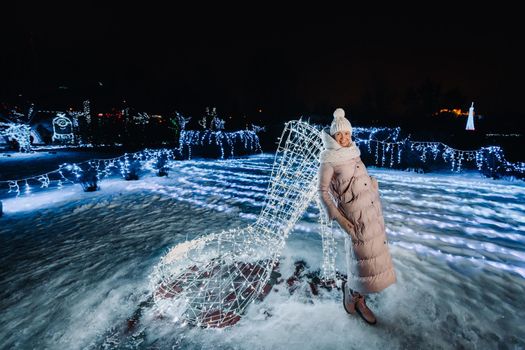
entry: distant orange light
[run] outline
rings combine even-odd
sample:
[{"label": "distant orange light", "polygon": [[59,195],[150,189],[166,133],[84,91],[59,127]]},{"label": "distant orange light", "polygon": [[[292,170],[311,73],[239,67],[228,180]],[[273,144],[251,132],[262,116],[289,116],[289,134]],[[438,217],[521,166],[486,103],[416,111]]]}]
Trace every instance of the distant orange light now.
[{"label": "distant orange light", "polygon": [[457,109],[440,109],[438,113],[436,114],[445,113],[451,113],[455,115],[456,117],[463,116],[468,116],[468,113],[456,108]]}]

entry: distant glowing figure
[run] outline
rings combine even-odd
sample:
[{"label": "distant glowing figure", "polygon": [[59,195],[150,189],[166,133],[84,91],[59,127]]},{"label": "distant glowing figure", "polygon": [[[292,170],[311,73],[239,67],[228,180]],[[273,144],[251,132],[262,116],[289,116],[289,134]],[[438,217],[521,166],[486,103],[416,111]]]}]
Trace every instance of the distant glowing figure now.
[{"label": "distant glowing figure", "polygon": [[474,102],[472,102],[472,104],[469,110],[468,118],[466,126],[466,130],[475,130],[474,123]]},{"label": "distant glowing figure", "polygon": [[65,113],[58,113],[57,116],[53,120],[53,130],[54,132],[52,137],[52,141],[54,142],[58,141],[62,143],[73,143],[74,140],[73,127],[71,120],[69,118],[65,117]]}]

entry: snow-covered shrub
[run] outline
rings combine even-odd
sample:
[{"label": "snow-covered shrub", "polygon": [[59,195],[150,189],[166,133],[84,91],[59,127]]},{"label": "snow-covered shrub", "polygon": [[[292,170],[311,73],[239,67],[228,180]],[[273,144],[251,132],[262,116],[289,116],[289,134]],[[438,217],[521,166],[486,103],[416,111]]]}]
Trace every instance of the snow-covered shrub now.
[{"label": "snow-covered shrub", "polygon": [[94,169],[89,169],[87,170],[82,172],[82,174],[80,178],[79,177],[79,182],[83,188],[84,192],[91,192],[99,190],[98,183],[97,171]]}]

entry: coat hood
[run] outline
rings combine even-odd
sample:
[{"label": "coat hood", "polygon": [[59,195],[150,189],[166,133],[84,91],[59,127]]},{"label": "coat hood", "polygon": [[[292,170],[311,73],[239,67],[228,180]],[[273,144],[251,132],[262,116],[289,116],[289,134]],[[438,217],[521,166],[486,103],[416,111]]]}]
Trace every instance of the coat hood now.
[{"label": "coat hood", "polygon": [[354,141],[352,141],[349,147],[342,147],[329,133],[329,129],[330,128],[326,127],[321,130],[321,138],[323,145],[325,149],[321,152],[320,157],[320,163],[329,162],[341,162],[349,160],[360,156],[360,151]]}]

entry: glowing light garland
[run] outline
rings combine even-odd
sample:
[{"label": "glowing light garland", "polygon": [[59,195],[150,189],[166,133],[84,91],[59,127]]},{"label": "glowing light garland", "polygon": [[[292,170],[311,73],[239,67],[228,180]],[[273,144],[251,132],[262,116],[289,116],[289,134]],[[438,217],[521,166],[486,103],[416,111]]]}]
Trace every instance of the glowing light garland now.
[{"label": "glowing light garland", "polygon": [[[206,139],[209,145],[214,144],[220,148],[220,159],[225,159],[225,145],[229,147],[231,157],[235,156],[235,144],[240,143],[244,146],[244,151],[255,152],[262,152],[259,141],[258,133],[265,130],[265,128],[252,124],[252,130],[224,131],[225,125],[225,121],[217,116],[216,108],[206,107],[206,114],[197,122],[205,130],[186,130],[186,126],[191,118],[186,118],[177,112],[175,117],[172,121],[174,125],[178,124],[180,128],[178,152],[182,158],[186,158],[185,154],[187,154],[187,159],[191,159],[192,155],[192,147],[199,147],[206,146]],[[211,117],[209,129],[207,127],[207,117]]]},{"label": "glowing light garland", "polygon": [[[463,168],[465,163],[473,163],[478,171],[485,171],[492,176],[515,176],[523,178],[525,174],[525,163],[521,162],[513,163],[506,160],[502,149],[498,146],[494,146],[482,147],[477,150],[461,150],[453,148],[441,142],[431,142],[413,141],[408,138],[399,141],[400,128],[353,128],[353,135],[354,140],[358,146],[364,145],[366,147],[360,147],[361,151],[367,151],[373,158],[376,165],[383,166],[387,164],[392,168],[397,165],[398,167],[402,162],[402,154],[417,154],[421,162],[426,163],[430,159],[437,163],[439,155],[445,163],[450,163],[450,170],[454,172],[460,172]],[[377,139],[383,134],[383,139]]]},{"label": "glowing light garland", "polygon": [[64,163],[57,169],[47,173],[16,180],[12,180],[0,181],[0,190],[4,189],[7,190],[7,194],[12,194],[18,197],[22,194],[21,187],[27,193],[31,192],[32,188],[37,188],[41,189],[54,188],[61,189],[66,184],[73,184],[94,181],[94,176],[99,181],[109,177],[119,175],[125,179],[129,179],[141,172],[159,172],[158,165],[162,168],[168,167],[170,161],[176,161],[176,156],[174,150],[165,149],[155,150],[146,150],[129,154],[127,153],[122,156],[109,159],[94,159],[79,163]]},{"label": "glowing light garland", "polygon": [[85,100],[83,103],[83,115],[85,118],[87,126],[91,124],[91,115],[90,106],[90,102],[89,100]]},{"label": "glowing light garland", "polygon": [[191,119],[191,117],[185,117],[181,114],[178,112],[176,112],[175,123],[176,124],[180,125],[180,129],[182,130],[184,129]]},{"label": "glowing light garland", "polygon": [[225,122],[222,118],[221,120],[216,114],[212,119],[210,123],[210,127],[211,129],[220,130],[224,130],[225,126]]},{"label": "glowing light garland", "polygon": [[146,112],[138,112],[136,116],[135,114],[132,119],[133,119],[133,123],[134,123],[137,125],[145,125],[149,123],[151,118]]},{"label": "glowing light garland", "polygon": [[257,132],[262,129],[252,130],[243,130],[228,132],[220,130],[216,131],[208,130],[186,130],[182,129],[180,132],[178,152],[183,158],[186,151],[189,159],[191,159],[192,153],[192,147],[197,146],[204,146],[207,139],[208,145],[215,144],[220,148],[221,153],[220,158],[224,160],[225,154],[224,148],[226,143],[229,147],[230,151],[230,156],[234,157],[234,145],[238,142],[244,145],[244,150],[247,150],[251,152],[262,152]]}]

